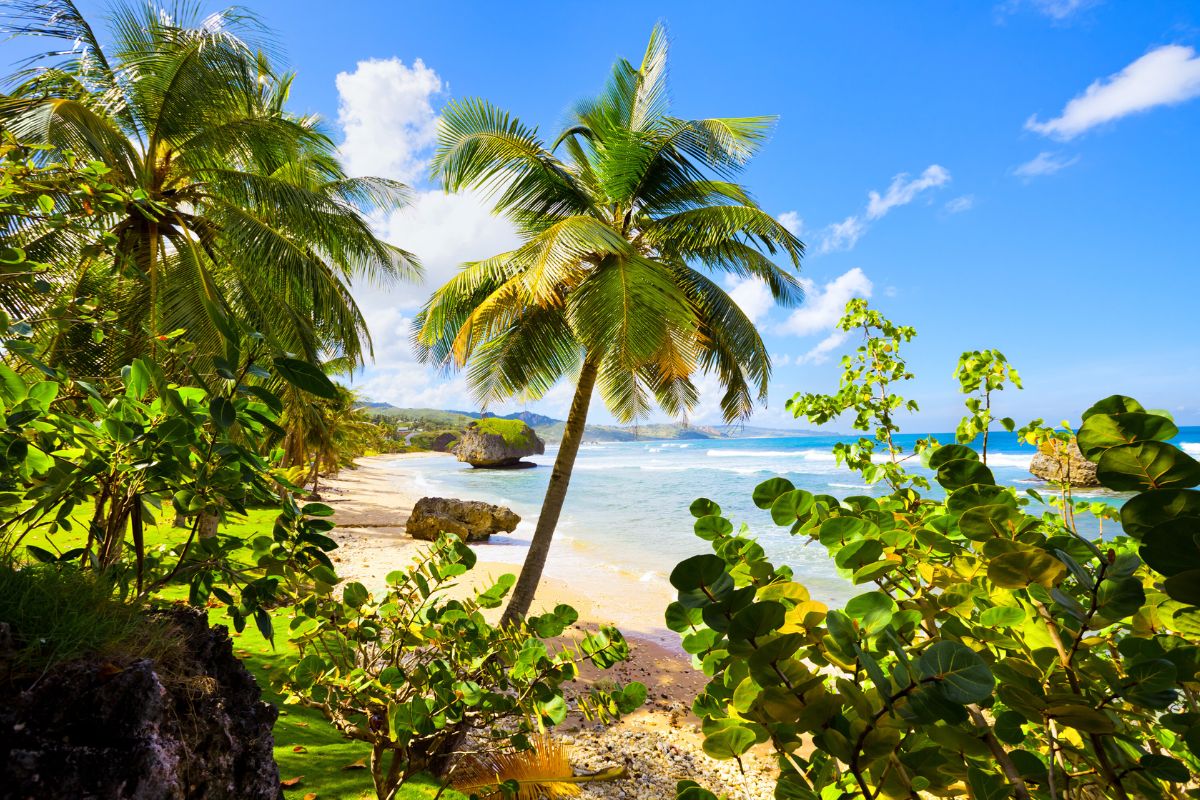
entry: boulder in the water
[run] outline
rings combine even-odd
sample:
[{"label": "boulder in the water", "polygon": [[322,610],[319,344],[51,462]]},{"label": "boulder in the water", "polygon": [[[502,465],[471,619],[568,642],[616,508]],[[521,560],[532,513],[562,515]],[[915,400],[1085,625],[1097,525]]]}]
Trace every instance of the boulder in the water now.
[{"label": "boulder in the water", "polygon": [[459,461],[466,462],[477,468],[506,468],[535,466],[530,462],[521,461],[526,456],[545,453],[545,445],[533,429],[523,421],[493,418],[486,418],[468,424],[453,450]]},{"label": "boulder in the water", "polygon": [[1040,445],[1030,464],[1030,473],[1046,481],[1083,488],[1101,486],[1096,474],[1096,464],[1086,459],[1083,455],[1074,439],[1065,445],[1058,440],[1050,440]]},{"label": "boulder in the water", "polygon": [[453,534],[468,542],[485,541],[493,534],[512,532],[520,522],[520,517],[509,508],[483,502],[434,497],[426,497],[419,500],[416,504],[406,526],[407,533],[414,538],[429,541],[435,540],[443,533]]}]

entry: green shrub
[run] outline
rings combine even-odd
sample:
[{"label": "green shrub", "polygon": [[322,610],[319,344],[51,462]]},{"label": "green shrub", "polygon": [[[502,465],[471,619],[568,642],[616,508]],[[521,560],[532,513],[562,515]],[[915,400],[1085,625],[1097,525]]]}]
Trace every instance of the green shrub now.
[{"label": "green shrub", "polygon": [[[1121,396],[1105,399],[1084,413],[1078,441],[1109,489],[1141,492],[1120,511],[1125,533],[1092,539],[1080,535],[1068,486],[1055,509],[1043,507],[1039,493],[998,486],[976,451],[959,444],[925,446],[926,463],[947,495],[940,501],[921,496],[889,436],[898,429],[892,413],[905,405],[893,386],[909,377],[898,354],[902,331],[859,302],[851,304],[843,327],[867,327],[865,344],[848,359],[839,396],[798,396],[791,405],[800,415],[856,413],[856,426],[880,432],[886,463],[873,465],[870,446],[842,453],[866,478],[885,480],[892,491],[883,497],[814,495],[778,477],[757,486],[752,499],[777,524],[826,548],[842,576],[865,589],[837,610],[813,601],[787,568],[774,566],[760,545],[739,532],[710,499],[692,505],[697,535],[711,542],[713,553],[682,561],[670,576],[680,598],[668,608],[667,620],[711,680],[692,708],[703,719],[704,750],[716,758],[737,758],[757,743],[770,742],[782,766],[775,797],[800,799],[950,797],[993,798],[1170,798],[1193,796],[1200,760],[1200,647],[1200,549],[1194,537],[1200,518],[1200,464],[1167,442],[1177,431],[1169,419]],[[990,422],[990,404],[969,403],[977,433]],[[713,795],[685,781],[678,797],[699,800]],[[965,379],[966,392],[992,391],[996,386]]]},{"label": "green shrub", "polygon": [[[562,722],[569,710],[562,686],[576,677],[583,660],[605,669],[628,656],[628,645],[615,628],[606,627],[584,638],[577,648],[550,645],[546,640],[559,636],[578,618],[574,609],[564,605],[514,626],[498,627],[486,622],[482,611],[499,607],[515,579],[505,574],[493,586],[460,600],[447,597],[444,592],[476,563],[473,551],[456,537],[444,536],[409,569],[390,573],[384,596],[375,597],[360,583],[345,584],[338,597],[330,586],[297,605],[289,634],[303,656],[280,680],[288,702],[319,709],[344,735],[371,745],[371,770],[379,800],[390,800],[410,777],[427,769],[450,780],[465,753],[529,749],[534,732]],[[587,716],[607,717],[631,711],[645,702],[646,688],[640,683],[579,699],[579,708]]]}]

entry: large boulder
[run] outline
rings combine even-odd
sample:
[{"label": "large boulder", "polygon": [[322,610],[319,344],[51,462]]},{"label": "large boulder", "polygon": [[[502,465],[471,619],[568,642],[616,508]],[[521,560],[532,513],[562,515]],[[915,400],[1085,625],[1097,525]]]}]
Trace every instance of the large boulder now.
[{"label": "large boulder", "polygon": [[184,640],[179,657],[164,665],[147,658],[123,664],[101,656],[59,664],[38,680],[5,696],[9,689],[0,690],[0,800],[276,800],[282,796],[271,731],[278,709],[262,701],[255,679],[233,654],[230,638],[224,626],[210,627],[203,611],[180,609],[166,612]]},{"label": "large boulder", "polygon": [[453,451],[460,461],[469,463],[475,468],[500,468],[531,467],[536,465],[520,460],[526,456],[545,453],[545,445],[532,428],[522,421],[493,418],[485,418],[467,425]]},{"label": "large boulder", "polygon": [[455,534],[465,541],[486,541],[493,533],[512,532],[520,522],[520,517],[509,508],[483,502],[434,497],[428,497],[418,500],[406,525],[407,533],[414,538],[429,541],[435,540],[443,533]]},{"label": "large boulder", "polygon": [[1043,480],[1083,488],[1101,486],[1096,474],[1096,464],[1086,459],[1073,438],[1066,446],[1057,440],[1051,440],[1040,445],[1030,464],[1030,472]]}]

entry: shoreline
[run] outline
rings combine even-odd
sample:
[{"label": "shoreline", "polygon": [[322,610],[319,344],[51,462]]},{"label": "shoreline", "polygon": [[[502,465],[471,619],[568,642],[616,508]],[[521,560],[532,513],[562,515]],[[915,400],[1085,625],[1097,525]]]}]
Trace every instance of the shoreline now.
[{"label": "shoreline", "polygon": [[[573,715],[557,729],[576,767],[591,771],[615,764],[627,766],[629,779],[587,785],[583,797],[631,800],[654,800],[674,796],[676,781],[689,778],[732,800],[756,800],[772,796],[776,769],[768,753],[753,751],[742,758],[744,773],[734,761],[718,761],[704,755],[698,720],[691,712],[691,703],[708,681],[680,646],[678,635],[666,629],[663,614],[674,595],[665,579],[643,579],[619,569],[581,570],[579,565],[587,560],[587,553],[562,540],[554,542],[533,607],[535,613],[564,602],[579,611],[579,621],[561,637],[565,646],[602,624],[615,624],[630,644],[630,658],[604,672],[585,664],[580,675],[578,692],[599,681],[642,682],[648,689],[646,705],[610,726],[589,722]],[[429,453],[369,456],[356,460],[357,469],[344,471],[325,481],[319,492],[322,501],[335,509],[331,534],[340,547],[331,554],[342,579],[360,581],[375,593],[384,587],[387,573],[407,566],[428,543],[407,537],[404,525],[422,492],[402,461]],[[503,573],[518,574],[528,541],[510,534],[470,545],[480,559],[456,591],[485,585]]]},{"label": "shoreline", "polygon": [[[374,591],[383,588],[388,572],[408,565],[427,542],[411,539],[404,527],[415,503],[425,494],[399,461],[430,457],[430,453],[367,456],[356,460],[357,469],[344,471],[324,481],[319,492],[323,502],[334,508],[335,529],[330,534],[340,546],[334,555],[339,573],[348,579],[358,580]],[[647,639],[686,658],[679,644],[678,635],[666,628],[663,617],[667,605],[676,598],[666,578],[652,572],[639,575],[592,560],[588,552],[591,546],[560,539],[553,544],[534,604],[534,612],[564,603],[574,606],[582,619],[597,624],[615,624],[626,636]],[[470,574],[473,585],[506,573],[518,574],[528,547],[528,538],[512,534],[498,534],[485,543],[471,543],[479,561]]]}]

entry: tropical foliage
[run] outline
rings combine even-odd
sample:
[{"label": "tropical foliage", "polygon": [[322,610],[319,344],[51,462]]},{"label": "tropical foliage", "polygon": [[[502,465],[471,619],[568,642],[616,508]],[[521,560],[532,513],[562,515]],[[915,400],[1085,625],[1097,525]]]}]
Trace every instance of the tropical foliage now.
[{"label": "tropical foliage", "polygon": [[804,246],[789,230],[759,207],[733,179],[764,142],[772,120],[765,117],[682,119],[668,113],[666,32],[656,26],[639,67],[620,59],[602,93],[575,106],[570,124],[549,146],[528,126],[482,99],[453,102],[443,111],[433,171],[448,191],[477,190],[492,196],[496,211],[511,219],[523,241],[518,248],[468,264],[430,299],[416,321],[414,340],[426,361],[453,368],[464,367],[481,403],[517,395],[536,399],[565,377],[575,380],[576,392],[532,546],[506,617],[512,619],[527,613],[566,492],[594,387],[616,418],[625,421],[645,416],[656,404],[672,416],[685,416],[697,402],[696,375],[714,372],[722,388],[721,407],[728,421],[749,415],[756,398],[765,399],[771,361],[755,326],[712,277],[727,274],[764,281],[777,301],[787,306],[802,299],[797,278],[771,260],[778,253],[798,267]]},{"label": "tropical foliage", "polygon": [[[337,162],[334,145],[313,117],[298,117],[285,109],[292,78],[273,69],[261,25],[244,11],[232,9],[200,19],[191,4],[115,6],[106,44],[70,0],[24,0],[7,4],[5,26],[15,33],[59,41],[62,48],[41,54],[15,75],[0,103],[0,125],[24,144],[36,147],[37,162],[102,164],[104,181],[91,193],[78,197],[71,175],[44,174],[36,212],[7,218],[2,236],[42,266],[39,284],[5,288],[3,311],[30,319],[50,308],[103,307],[106,318],[74,320],[68,315],[38,329],[37,343],[43,361],[81,376],[105,377],[156,348],[157,337],[184,329],[203,354],[219,353],[223,338],[204,308],[212,304],[263,335],[275,349],[314,363],[327,352],[358,362],[370,348],[366,326],[348,288],[352,276],[383,283],[418,272],[412,257],[374,236],[359,206],[402,202],[405,187],[380,179],[347,177]],[[88,237],[60,224],[63,215],[89,215]]]},{"label": "tropical foliage", "polygon": [[[562,684],[573,680],[584,660],[604,670],[627,657],[630,648],[618,631],[608,626],[584,638],[576,648],[552,647],[546,640],[560,636],[579,616],[566,604],[514,626],[491,626],[482,612],[499,607],[515,580],[511,574],[461,600],[447,597],[446,590],[475,565],[476,554],[456,536],[443,536],[408,569],[389,574],[386,594],[377,598],[360,583],[347,583],[338,591],[329,583],[316,583],[316,592],[297,604],[289,635],[303,656],[283,679],[289,702],[319,708],[345,735],[371,744],[370,766],[379,800],[390,800],[412,774],[428,769],[456,783],[467,778],[481,795],[493,795],[502,779],[481,780],[478,755],[488,761],[499,753],[529,751],[538,741],[535,733],[562,722],[569,711]],[[646,686],[632,682],[624,687],[579,698],[576,708],[586,716],[608,718],[637,709],[646,699]],[[512,790],[521,788],[514,777]]]},{"label": "tropical foliage", "polygon": [[[1046,509],[1038,492],[998,486],[976,451],[960,444],[926,447],[925,462],[946,494],[942,500],[918,494],[886,437],[896,430],[893,410],[905,405],[892,386],[876,395],[883,376],[904,377],[897,350],[913,333],[852,302],[842,326],[870,323],[875,332],[847,363],[842,387],[858,386],[857,400],[844,405],[859,422],[882,431],[888,467],[874,470],[869,451],[849,455],[863,476],[887,480],[889,492],[880,497],[815,495],[776,477],[758,486],[752,499],[778,524],[825,547],[844,578],[866,590],[835,610],[813,600],[787,567],[774,567],[761,546],[734,527],[711,499],[692,504],[696,531],[715,551],[680,563],[670,578],[680,595],[666,617],[711,680],[692,708],[703,720],[705,750],[716,758],[737,758],[757,743],[769,742],[779,755],[778,798],[965,796],[977,798],[1184,798],[1200,765],[1200,710],[1195,703],[1200,662],[1195,530],[1200,464],[1166,441],[1178,432],[1170,419],[1121,396],[1109,397],[1084,412],[1079,443],[1109,489],[1138,493],[1121,508],[1122,533],[1095,539],[1081,534],[1069,486],[1061,509]],[[792,407],[812,419],[839,405],[838,396],[798,395]],[[679,798],[713,798],[705,789],[689,782],[679,784]],[[879,369],[858,369],[884,351],[896,361]]]}]

